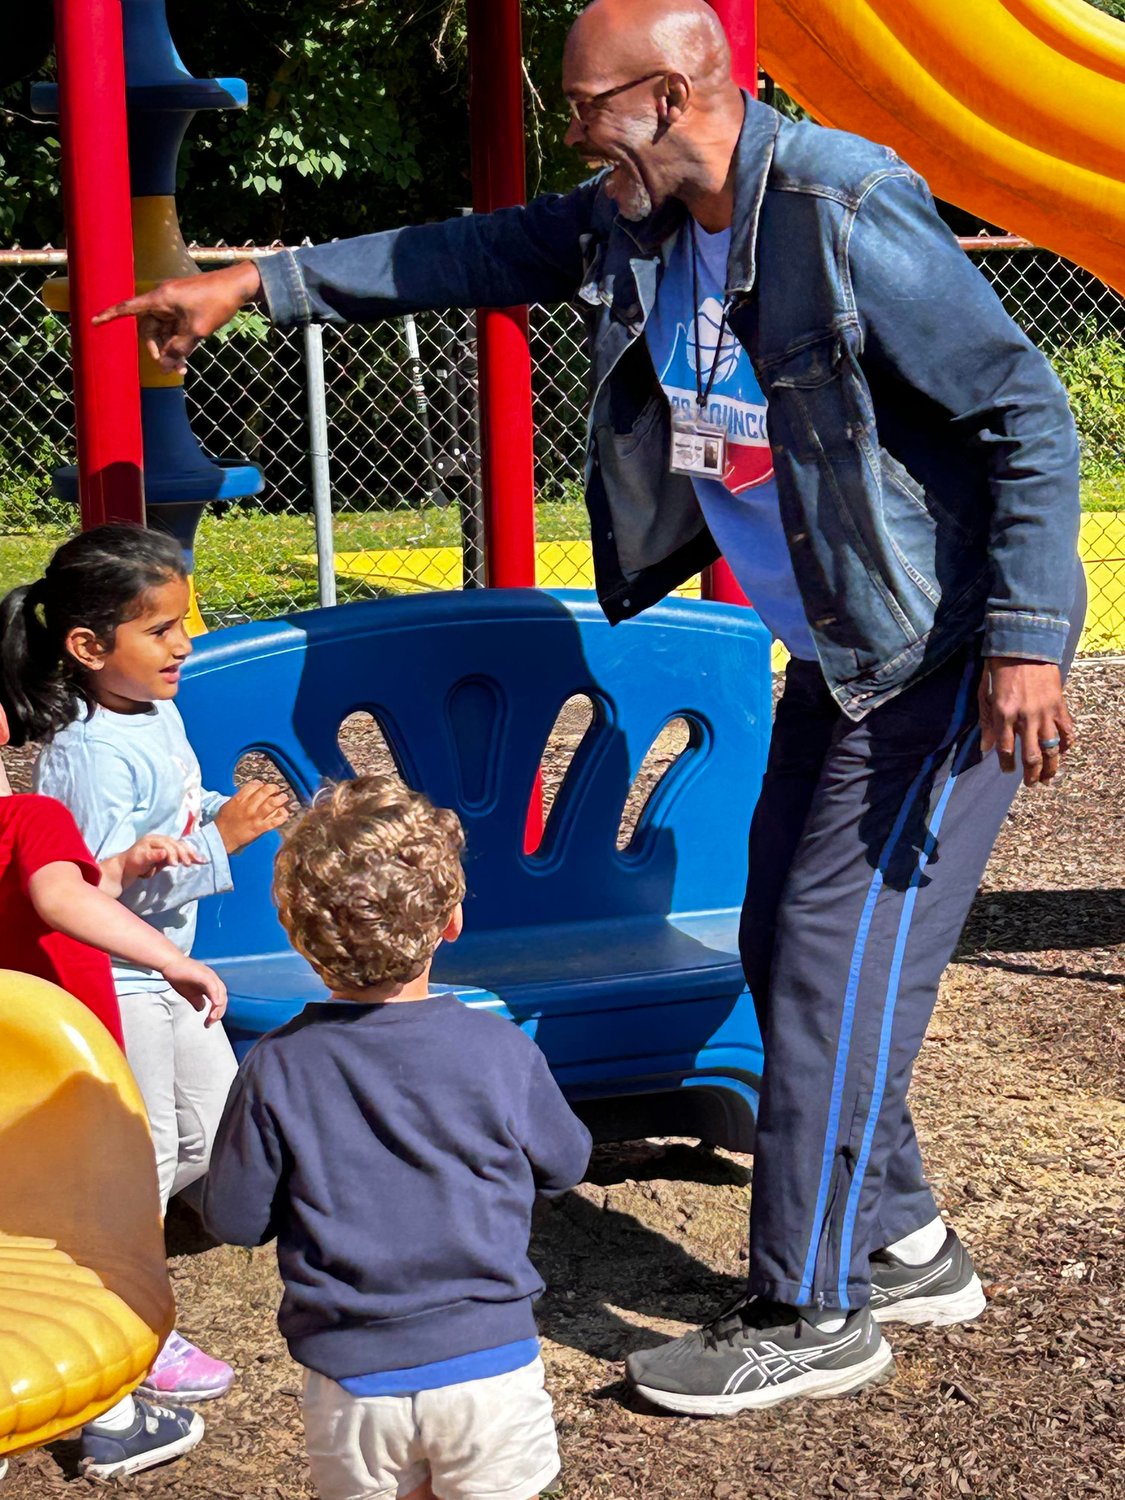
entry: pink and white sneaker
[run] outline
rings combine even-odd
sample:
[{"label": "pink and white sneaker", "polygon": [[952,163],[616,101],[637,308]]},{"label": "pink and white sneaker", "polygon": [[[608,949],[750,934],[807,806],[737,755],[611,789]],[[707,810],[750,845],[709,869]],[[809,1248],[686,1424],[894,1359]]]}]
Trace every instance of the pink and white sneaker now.
[{"label": "pink and white sneaker", "polygon": [[199,1402],[223,1396],[233,1382],[234,1372],[230,1365],[207,1355],[174,1330],[169,1336],[138,1392],[144,1396],[174,1399],[181,1402]]}]

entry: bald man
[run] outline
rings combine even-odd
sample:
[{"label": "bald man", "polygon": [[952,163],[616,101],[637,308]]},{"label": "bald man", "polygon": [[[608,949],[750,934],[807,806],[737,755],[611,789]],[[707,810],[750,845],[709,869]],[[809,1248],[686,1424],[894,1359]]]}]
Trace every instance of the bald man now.
[{"label": "bald man", "polygon": [[713,11],[698,0],[597,0],[578,16],[565,50],[564,89],[573,115],[567,142],[599,173],[576,189],[517,208],[276,255],[164,287],[111,311],[137,314],[154,353],[173,370],[246,299],[263,300],[276,323],[367,321],[424,309],[576,301],[589,322],[592,386],[587,495],[599,599],[613,622],[637,615],[722,554],[790,660],[753,825],[740,947],[766,1044],[754,1167],[748,1296],[698,1332],[629,1357],[629,1380],[656,1404],[711,1415],[849,1391],[886,1375],[892,1360],[880,1323],[945,1324],[977,1317],[985,1301],[969,1256],[941,1218],[926,1181],[905,1095],[944,970],[1016,787],[1051,780],[1074,737],[1061,681],[1081,624],[1076,434],[1061,386],[938,219],[925,184],[887,148],[783,118],[733,85],[726,41]]}]

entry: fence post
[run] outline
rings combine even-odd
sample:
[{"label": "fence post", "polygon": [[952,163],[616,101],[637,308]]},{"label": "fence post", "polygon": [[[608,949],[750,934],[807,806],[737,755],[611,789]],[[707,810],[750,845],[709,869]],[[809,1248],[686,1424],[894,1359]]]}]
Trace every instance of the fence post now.
[{"label": "fence post", "polygon": [[433,443],[428,400],[426,393],[417,324],[413,314],[406,314],[401,321],[408,354],[411,388],[415,411],[422,428],[422,448],[427,474],[428,498],[430,502],[443,507],[448,504],[448,498],[443,492],[435,465],[435,452]]},{"label": "fence post", "polygon": [[326,407],[323,338],[322,325],[311,323],[305,326],[304,335],[308,411],[309,451],[316,545],[318,585],[318,602],[321,607],[335,606],[337,602]]},{"label": "fence post", "polygon": [[486,588],[484,513],[479,460],[480,437],[476,398],[476,362],[472,346],[443,319],[438,324],[443,363],[439,375],[444,383],[448,408],[447,419],[450,435],[448,451],[438,455],[439,473],[456,498],[459,512],[462,546],[462,588],[467,589]]}]

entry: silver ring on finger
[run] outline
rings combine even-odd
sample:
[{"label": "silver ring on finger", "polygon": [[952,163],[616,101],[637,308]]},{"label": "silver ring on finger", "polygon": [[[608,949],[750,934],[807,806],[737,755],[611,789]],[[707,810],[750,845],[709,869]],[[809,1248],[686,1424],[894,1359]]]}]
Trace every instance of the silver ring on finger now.
[{"label": "silver ring on finger", "polygon": [[1061,738],[1057,736],[1039,741],[1040,750],[1047,753],[1059,753]]}]

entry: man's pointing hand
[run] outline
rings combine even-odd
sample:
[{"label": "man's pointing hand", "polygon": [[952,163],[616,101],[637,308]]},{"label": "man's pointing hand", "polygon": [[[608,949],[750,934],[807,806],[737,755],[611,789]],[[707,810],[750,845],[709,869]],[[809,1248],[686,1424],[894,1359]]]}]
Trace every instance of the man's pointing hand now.
[{"label": "man's pointing hand", "polygon": [[184,373],[189,356],[204,338],[231,320],[240,307],[258,296],[262,282],[254,261],[245,261],[208,273],[165,281],[151,291],[105,309],[92,320],[97,325],[119,318],[132,316],[138,318],[138,332],[152,358],[166,372]]}]

